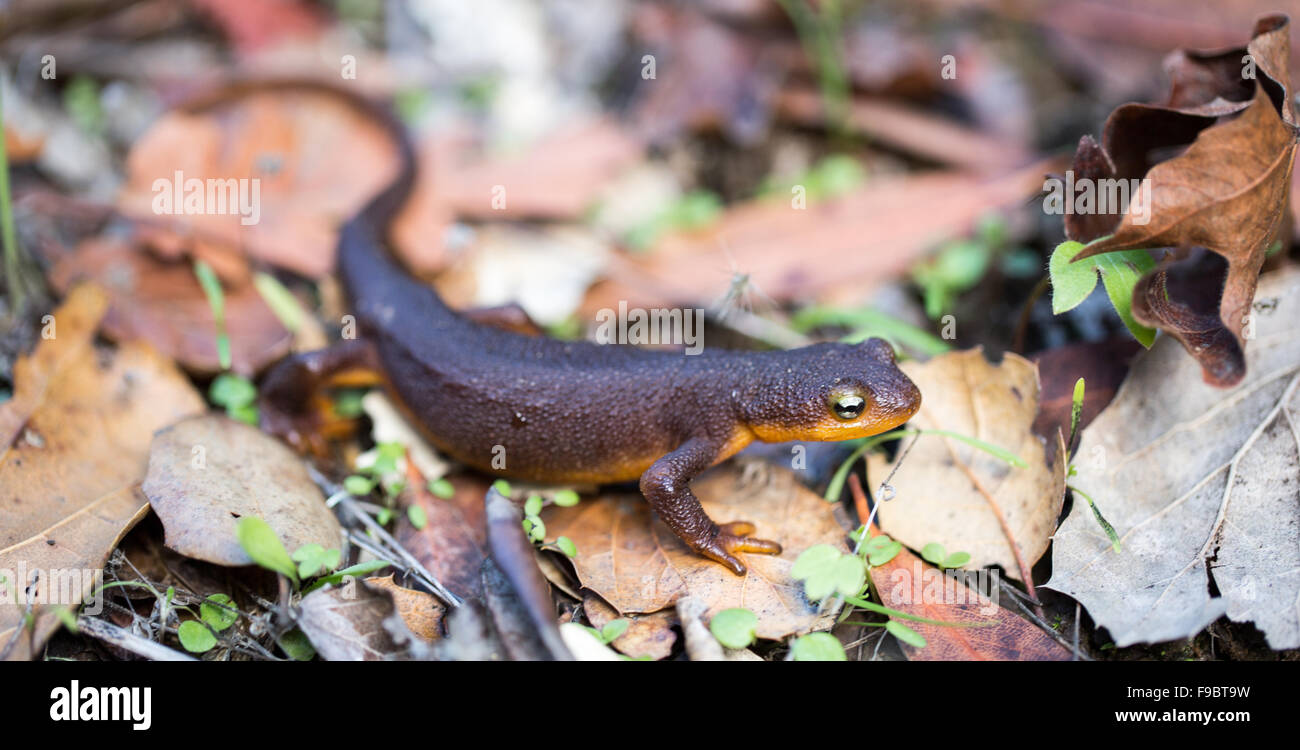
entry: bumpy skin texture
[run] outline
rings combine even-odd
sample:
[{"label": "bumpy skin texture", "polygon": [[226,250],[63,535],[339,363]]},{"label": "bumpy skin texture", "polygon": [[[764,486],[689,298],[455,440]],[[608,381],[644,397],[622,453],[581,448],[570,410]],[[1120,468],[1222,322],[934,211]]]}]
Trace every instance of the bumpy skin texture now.
[{"label": "bumpy skin texture", "polygon": [[[696,475],[756,440],[843,440],[882,432],[905,422],[920,407],[920,392],[894,364],[892,349],[880,339],[854,345],[824,343],[790,351],[742,352],[707,348],[697,356],[522,335],[474,321],[448,308],[431,288],[410,278],[384,248],[383,231],[409,191],[415,163],[401,127],[385,119],[403,150],[406,168],[395,183],[341,230],[338,271],[356,316],[361,337],[333,350],[290,358],[269,374],[262,388],[263,425],[301,447],[307,442],[309,393],[326,382],[331,371],[380,368],[386,385],[434,445],[464,463],[489,473],[549,482],[610,482],[640,479],[640,488],[662,520],[692,548],[743,575],[736,552],[780,553],[777,543],[748,538],[754,527],[741,521],[719,527],[704,513],[688,484]],[[861,414],[848,420],[834,416],[830,403],[846,392],[866,401]]]}]

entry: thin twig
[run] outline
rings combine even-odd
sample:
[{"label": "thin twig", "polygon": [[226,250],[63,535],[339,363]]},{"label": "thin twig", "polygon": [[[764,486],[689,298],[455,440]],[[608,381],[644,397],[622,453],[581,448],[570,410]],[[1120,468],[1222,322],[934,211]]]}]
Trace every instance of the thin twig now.
[{"label": "thin twig", "polygon": [[[218,635],[219,639],[217,648],[222,648],[251,657],[260,657],[270,661],[293,661],[289,659],[275,656],[251,636],[240,633],[233,633],[228,637],[223,633]],[[179,637],[177,627],[169,626],[162,629],[159,634],[166,633]],[[256,648],[252,650],[243,644]]]},{"label": "thin twig", "polygon": [[1001,591],[1013,593],[1012,599],[1027,618],[1061,645],[1071,651],[1077,660],[1092,661],[1091,657],[1083,653],[1047,624],[1044,619],[1036,614],[1021,601],[1024,595],[1019,592],[1005,580],[999,579]]},{"label": "thin twig", "polygon": [[409,567],[415,579],[421,583],[445,603],[453,607],[459,607],[463,601],[459,597],[445,588],[432,573],[428,571],[420,561],[412,555],[386,530],[361,508],[346,490],[328,479],[309,463],[308,468],[311,477],[329,495],[329,502],[335,507],[345,510],[372,532],[387,547],[386,551],[394,553]]},{"label": "thin twig", "polygon": [[1022,309],[1013,339],[1012,351],[1018,354],[1024,354],[1028,326],[1032,316],[1032,311],[1038,300],[1049,287],[1049,276],[1043,276],[1033,289]]},{"label": "thin twig", "polygon": [[1076,610],[1073,631],[1073,652],[1074,650],[1073,660],[1077,661],[1079,657],[1080,649],[1079,650],[1080,633],[1081,603],[1076,602]]},{"label": "thin twig", "polygon": [[[878,487],[882,496],[871,509],[870,515],[864,523],[868,526],[873,525],[875,516],[882,502],[887,502],[890,498],[884,497],[884,490],[889,484],[913,447],[919,439],[922,433],[918,431],[913,438],[902,450],[889,473]],[[861,485],[857,481],[856,475],[852,475],[852,479],[857,486],[856,493],[862,493]],[[858,548],[860,548],[863,540],[859,538]],[[862,501],[865,505],[865,496]]]},{"label": "thin twig", "polygon": [[81,615],[77,620],[78,632],[155,661],[197,661],[197,659],[148,639],[143,638],[106,621]]}]

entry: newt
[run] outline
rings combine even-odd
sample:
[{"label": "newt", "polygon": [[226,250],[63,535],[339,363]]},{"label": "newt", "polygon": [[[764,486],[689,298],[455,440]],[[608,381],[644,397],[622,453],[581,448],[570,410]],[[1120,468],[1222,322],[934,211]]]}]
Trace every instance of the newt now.
[{"label": "newt", "polygon": [[260,387],[261,426],[303,451],[321,440],[313,401],[323,387],[340,383],[381,385],[435,447],[468,466],[496,475],[550,483],[615,483],[635,480],[658,517],[691,549],[743,576],[747,571],[738,553],[781,554],[779,543],[754,537],[755,525],[744,521],[717,523],[707,515],[691,489],[691,479],[755,441],[840,441],[878,434],[906,422],[920,408],[921,393],[895,363],[892,346],[877,338],[858,344],[820,343],[792,350],[748,351],[708,348],[694,356],[622,345],[551,339],[494,326],[450,308],[431,287],[410,276],[387,249],[387,227],[410,194],[416,175],[416,158],[406,130],[381,106],[344,94],[386,126],[400,152],[401,170],[393,182],[341,226],[336,270],[356,319],[357,336],[323,350],[290,356],[272,368]]}]

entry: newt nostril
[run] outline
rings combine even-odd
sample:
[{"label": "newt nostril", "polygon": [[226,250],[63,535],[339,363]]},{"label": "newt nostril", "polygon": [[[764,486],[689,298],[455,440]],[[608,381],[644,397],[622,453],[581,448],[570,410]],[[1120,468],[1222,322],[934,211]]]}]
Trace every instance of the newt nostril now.
[{"label": "newt nostril", "polygon": [[912,381],[900,372],[896,378],[890,378],[888,387],[880,388],[873,388],[873,396],[881,411],[897,419],[900,424],[911,418],[919,410],[922,399],[920,391]]}]

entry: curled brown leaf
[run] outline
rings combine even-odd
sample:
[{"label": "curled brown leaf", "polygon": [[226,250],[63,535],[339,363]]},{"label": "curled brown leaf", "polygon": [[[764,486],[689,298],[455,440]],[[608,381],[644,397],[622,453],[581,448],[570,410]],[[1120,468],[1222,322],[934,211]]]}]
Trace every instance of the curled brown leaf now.
[{"label": "curled brown leaf", "polygon": [[1217,317],[1201,312],[1208,306],[1195,297],[1180,297],[1169,282],[1170,255],[1162,266],[1143,277],[1134,292],[1133,313],[1138,322],[1161,329],[1178,338],[1186,350],[1201,363],[1206,382],[1225,388],[1239,383],[1245,375],[1244,351],[1250,308],[1266,253],[1283,225],[1298,135],[1295,113],[1289,98],[1289,20],[1280,14],[1260,19],[1248,46],[1216,54],[1177,53],[1166,63],[1173,82],[1169,99],[1164,105],[1127,104],[1115,110],[1107,120],[1100,149],[1088,139],[1081,143],[1075,164],[1086,176],[1147,180],[1151,191],[1145,207],[1135,195],[1126,212],[1074,220],[1066,225],[1071,238],[1092,240],[1074,261],[1103,253],[1136,248],[1207,248],[1228,261],[1219,289],[1207,292],[1217,303]]}]

